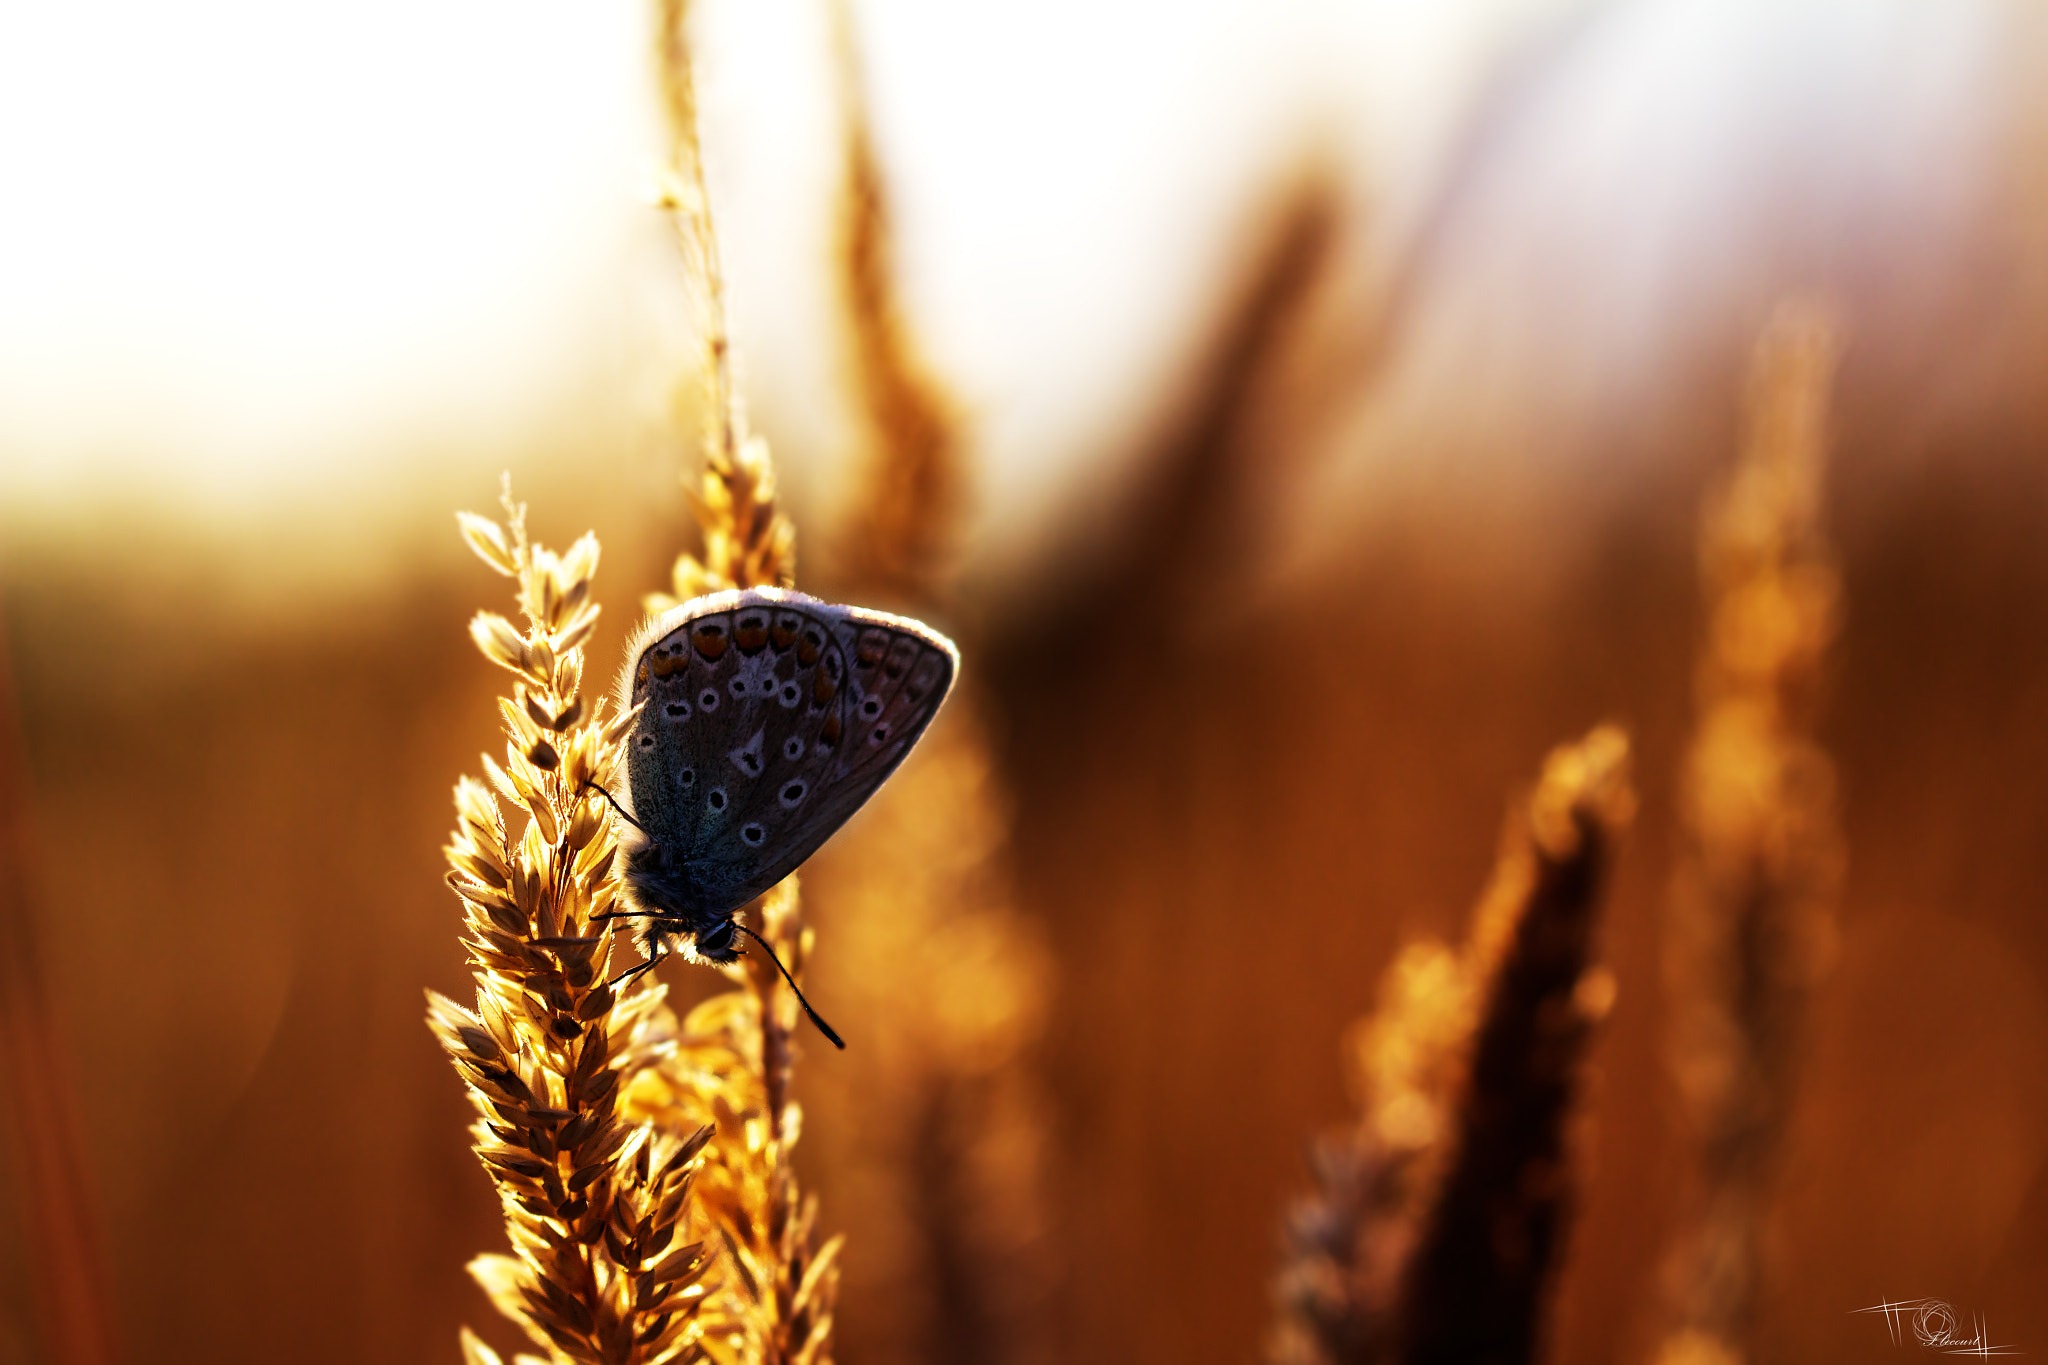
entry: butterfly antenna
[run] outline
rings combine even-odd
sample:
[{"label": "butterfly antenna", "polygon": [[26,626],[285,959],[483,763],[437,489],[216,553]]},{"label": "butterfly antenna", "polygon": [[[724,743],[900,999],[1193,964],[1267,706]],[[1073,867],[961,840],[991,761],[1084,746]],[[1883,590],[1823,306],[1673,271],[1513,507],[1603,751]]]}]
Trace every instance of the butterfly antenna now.
[{"label": "butterfly antenna", "polygon": [[735,921],[735,927],[759,943],[792,989],[807,1015],[822,1034],[839,1049],[844,1050],[846,1045],[840,1037],[813,1008],[766,940],[750,928]]},{"label": "butterfly antenna", "polygon": [[609,791],[602,786],[586,779],[577,790],[579,796],[586,790],[596,790],[603,796],[621,818],[643,834],[647,834],[645,828],[631,815],[622,808]]}]

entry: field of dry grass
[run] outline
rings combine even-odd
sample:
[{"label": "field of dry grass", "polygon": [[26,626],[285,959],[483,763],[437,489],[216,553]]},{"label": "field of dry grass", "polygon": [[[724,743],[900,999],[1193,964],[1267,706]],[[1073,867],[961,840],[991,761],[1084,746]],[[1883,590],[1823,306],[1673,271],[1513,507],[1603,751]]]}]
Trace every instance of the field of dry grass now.
[{"label": "field of dry grass", "polygon": [[[1871,96],[1826,88],[1875,127],[1923,107],[1977,133],[1832,162],[1801,106],[1768,103],[1724,127],[1727,157],[1669,168],[1678,191],[1585,171],[1586,129],[1629,146],[1592,95],[1671,61],[1644,4],[1573,14],[1491,71],[1448,141],[1423,213],[1326,151],[1287,157],[1162,390],[1021,574],[986,556],[976,410],[917,321],[859,8],[831,8],[836,382],[845,419],[835,498],[798,497],[750,420],[699,143],[687,4],[657,9],[669,152],[662,205],[703,363],[676,377],[676,420],[652,455],[595,420],[513,462],[525,525],[470,532],[524,615],[465,634],[478,608],[507,609],[448,513],[393,504],[381,543],[400,548],[325,581],[287,524],[235,539],[110,493],[104,512],[66,526],[9,514],[0,548],[12,705],[0,792],[8,1171],[0,1183],[0,1362],[555,1359],[868,1364],[1539,1359],[1620,1365],[1870,1359],[1917,1352],[1856,1309],[1931,1295],[1997,1341],[2048,1350],[2048,206],[2037,19],[1987,6],[1995,84],[1914,84],[1913,45],[1871,18]],[[602,985],[633,957],[604,929],[613,828],[569,774],[603,773],[610,741],[596,704],[642,607],[734,583],[785,583],[926,618],[960,640],[963,684],[916,756],[803,874],[757,907],[762,929],[846,1039],[824,1048],[768,968],[719,972],[674,960],[633,991]],[[1988,167],[1979,190],[1923,212],[1938,163]]]}]

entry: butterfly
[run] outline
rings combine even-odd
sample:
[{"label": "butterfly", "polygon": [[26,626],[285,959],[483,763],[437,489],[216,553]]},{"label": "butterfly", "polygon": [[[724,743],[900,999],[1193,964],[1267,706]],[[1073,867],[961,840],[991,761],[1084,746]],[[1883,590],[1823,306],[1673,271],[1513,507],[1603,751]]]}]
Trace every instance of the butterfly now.
[{"label": "butterfly", "polygon": [[738,957],[737,934],[752,936],[777,965],[814,1023],[837,1047],[845,1044],[811,1007],[764,939],[734,918],[741,908],[791,873],[852,816],[896,769],[935,716],[959,669],[959,652],[950,640],[917,621],[772,588],[747,588],[692,599],[648,620],[633,636],[617,688],[618,705],[640,713],[626,739],[624,804],[612,803],[641,836],[623,850],[623,897],[632,908],[607,917],[644,920],[639,936],[648,969],[673,950],[692,960],[725,963]]}]

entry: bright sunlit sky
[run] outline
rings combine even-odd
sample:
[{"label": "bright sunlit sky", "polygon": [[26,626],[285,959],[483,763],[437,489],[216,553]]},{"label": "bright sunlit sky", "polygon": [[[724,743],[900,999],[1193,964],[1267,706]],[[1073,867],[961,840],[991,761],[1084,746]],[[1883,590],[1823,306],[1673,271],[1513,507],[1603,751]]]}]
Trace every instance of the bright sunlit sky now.
[{"label": "bright sunlit sky", "polygon": [[[459,449],[488,462],[528,432],[580,420],[599,402],[629,425],[658,426],[683,339],[671,260],[643,193],[659,154],[642,6],[637,0],[371,0],[338,9],[229,0],[95,2],[0,9],[0,497],[20,512],[63,514],[117,486],[126,497],[216,518],[354,496]],[[1343,123],[1369,129],[1394,107],[1424,125],[1504,16],[1560,9],[1552,0],[1443,7],[1426,22],[1393,5],[1273,4],[1060,3],[998,7],[898,0],[856,6],[882,148],[897,192],[906,288],[927,345],[974,415],[994,501],[1109,449],[1188,354],[1260,198],[1347,98]],[[763,417],[810,454],[830,453],[834,355],[824,263],[836,158],[822,0],[710,0],[699,9],[706,134],[748,387]],[[1379,73],[1353,81],[1341,52]]]},{"label": "bright sunlit sky", "polygon": [[559,395],[615,284],[631,218],[621,205],[645,146],[633,66],[638,36],[627,5],[364,4],[335,9],[204,0],[180,7],[125,3],[8,7],[0,21],[0,169],[7,207],[0,235],[0,395],[9,495],[60,505],[89,495],[110,474],[173,501],[252,507],[352,479],[364,460],[397,459],[413,441],[504,433]]},{"label": "bright sunlit sky", "polygon": [[[651,446],[662,438],[687,341],[673,254],[645,195],[661,153],[641,0],[368,0],[336,10],[231,0],[82,0],[0,9],[0,512],[62,519],[109,497],[228,524],[284,509],[483,498],[493,472],[522,452],[568,450],[577,436]],[[983,500],[1020,544],[1169,401],[1271,200],[1312,150],[1348,169],[1382,236],[1398,238],[1481,83],[1591,0],[1236,0],[962,5],[933,0],[853,0],[881,151],[895,196],[903,286],[923,343],[971,417]],[[746,393],[804,488],[829,501],[840,430],[828,255],[838,154],[824,0],[702,0],[697,27],[705,137]],[[1549,158],[1527,168],[1570,207],[1549,230],[1606,231],[1615,186],[1671,186],[1666,237],[1727,203],[1713,172],[1733,143],[1672,143],[1674,108],[1753,107],[1759,78],[1811,101],[1827,70],[1852,70],[1895,111],[1917,98],[1887,62],[1949,72],[1936,93],[1959,89],[1976,67],[1924,57],[1936,38],[1990,31],[1942,22],[1920,5],[1809,1],[1782,75],[1730,63],[1757,32],[1787,30],[1775,3],[1645,0],[1612,35],[1630,45]],[[1953,160],[1913,153],[1908,200],[1927,198],[1926,172]],[[1842,100],[1844,139],[1870,125],[1861,97]],[[1447,332],[1455,365],[1471,365],[1472,339]],[[1649,143],[1635,135],[1648,108],[1665,120]]]},{"label": "bright sunlit sky", "polygon": [[[115,472],[177,496],[254,501],[300,494],[367,458],[404,458],[422,439],[499,437],[547,414],[600,365],[632,364],[619,342],[660,340],[626,292],[662,289],[659,224],[641,203],[659,148],[650,113],[641,4],[370,2],[337,10],[226,0],[178,6],[119,3],[9,7],[0,36],[0,178],[8,201],[0,263],[0,419],[5,425],[8,495],[68,500]],[[1166,27],[1162,12],[1081,23],[1079,13],[956,21],[938,8],[922,15],[914,51],[877,42],[874,79],[887,119],[944,184],[908,180],[919,256],[973,240],[923,279],[944,296],[980,291],[978,306],[944,317],[947,347],[997,369],[1063,322],[1042,289],[1046,269],[1102,269],[1143,182],[1188,172],[1157,165],[1163,122],[1187,115],[1187,76],[1215,62],[1227,15]],[[832,148],[817,5],[709,6],[703,77],[740,328],[766,353],[753,365],[801,385],[824,357],[789,335],[823,300],[802,298],[823,247]],[[1089,329],[1125,327],[1148,282],[1128,279]],[[1046,360],[1094,348],[1077,335]]]}]

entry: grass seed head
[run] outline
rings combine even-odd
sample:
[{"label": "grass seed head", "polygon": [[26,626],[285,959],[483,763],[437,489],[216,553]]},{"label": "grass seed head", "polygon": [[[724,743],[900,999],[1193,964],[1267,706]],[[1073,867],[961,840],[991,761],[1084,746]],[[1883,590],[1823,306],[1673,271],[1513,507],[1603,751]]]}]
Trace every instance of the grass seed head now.
[{"label": "grass seed head", "polygon": [[[510,501],[505,525],[468,513],[460,519],[465,539],[490,566],[515,578],[524,631],[503,616],[480,612],[470,631],[482,654],[520,676],[499,707],[507,748],[502,762],[484,761],[487,784],[464,776],[454,789],[458,821],[446,853],[465,916],[463,939],[477,988],[474,1009],[429,992],[428,1019],[477,1108],[473,1147],[499,1194],[513,1254],[478,1257],[471,1274],[550,1361],[646,1365],[688,1356],[702,1333],[697,1321],[713,1256],[701,1243],[677,1237],[691,1210],[690,1193],[703,1136],[636,1125],[617,1112],[620,1075],[649,1061],[650,1025],[664,989],[648,982],[621,996],[606,986],[614,931],[608,918],[618,825],[595,785],[610,785],[620,764],[619,735],[601,700],[588,708],[580,696],[582,643],[598,611],[589,591],[600,553],[589,535],[559,556],[527,540],[523,506]],[[472,1365],[498,1357],[467,1332],[462,1347]],[[524,825],[514,837],[506,820],[507,804]]]}]

